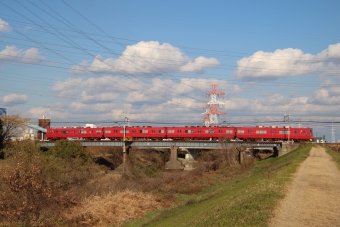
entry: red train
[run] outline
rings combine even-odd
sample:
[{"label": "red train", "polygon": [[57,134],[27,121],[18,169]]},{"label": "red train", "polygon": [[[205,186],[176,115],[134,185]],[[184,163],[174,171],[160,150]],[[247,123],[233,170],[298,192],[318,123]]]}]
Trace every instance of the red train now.
[{"label": "red train", "polygon": [[126,140],[215,140],[227,137],[232,140],[255,141],[276,141],[278,140],[311,141],[313,138],[312,128],[297,128],[272,126],[268,127],[261,126],[251,127],[243,127],[221,126],[212,127],[198,126],[172,127],[131,126],[125,128],[125,134],[123,126],[118,126],[116,127],[111,127],[93,128],[89,127],[57,128],[53,128],[47,129],[46,139],[50,140],[67,139],[96,140],[100,140],[104,139],[109,140],[121,140],[125,137]]}]

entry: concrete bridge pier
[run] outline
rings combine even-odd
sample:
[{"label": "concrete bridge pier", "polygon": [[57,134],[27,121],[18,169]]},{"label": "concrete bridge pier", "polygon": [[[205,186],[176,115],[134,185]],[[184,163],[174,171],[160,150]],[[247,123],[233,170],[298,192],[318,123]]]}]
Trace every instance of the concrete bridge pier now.
[{"label": "concrete bridge pier", "polygon": [[282,147],[278,147],[276,151],[274,152],[276,152],[278,157],[279,157],[292,151],[299,147],[299,144],[289,143],[284,143],[283,142]]},{"label": "concrete bridge pier", "polygon": [[245,152],[247,149],[247,147],[243,146],[239,147],[238,147],[235,149],[239,152],[238,156],[239,154],[239,160],[240,164],[243,164],[244,162],[244,158]]},{"label": "concrete bridge pier", "polygon": [[177,159],[181,161],[183,166],[184,166],[184,170],[193,170],[196,166],[197,161],[196,160],[198,156],[198,152],[200,152],[196,149],[190,149],[190,150],[186,148],[182,148],[182,150],[187,152],[184,159]]},{"label": "concrete bridge pier", "polygon": [[166,164],[166,168],[164,169],[174,170],[178,170],[183,169],[182,164],[179,160],[178,162],[178,146],[172,146],[170,147],[171,151],[170,159]]},{"label": "concrete bridge pier", "polygon": [[122,148],[123,150],[123,163],[126,163],[129,155],[129,151],[131,147],[129,146],[124,145]]}]

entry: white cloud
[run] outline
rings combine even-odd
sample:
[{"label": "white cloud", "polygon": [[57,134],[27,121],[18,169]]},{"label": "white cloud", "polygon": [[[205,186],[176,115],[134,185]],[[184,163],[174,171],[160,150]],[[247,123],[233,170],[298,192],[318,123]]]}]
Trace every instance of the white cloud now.
[{"label": "white cloud", "polygon": [[264,106],[270,106],[279,105],[283,105],[289,103],[289,98],[282,96],[284,95],[279,94],[275,93],[277,94],[270,95],[269,97],[262,99],[259,100],[259,103]]},{"label": "white cloud", "polygon": [[220,64],[216,58],[207,58],[200,56],[195,59],[194,62],[191,61],[184,65],[180,67],[180,71],[183,72],[200,72],[205,68],[217,66],[221,65]]},{"label": "white cloud", "polygon": [[11,31],[12,29],[12,28],[8,23],[4,21],[0,18],[0,32]]},{"label": "white cloud", "polygon": [[20,104],[24,104],[27,103],[28,99],[27,95],[21,95],[13,93],[13,94],[6,95],[4,96],[0,99],[0,103],[2,103],[7,106],[12,106]]},{"label": "white cloud", "polygon": [[98,92],[94,93],[85,91],[82,91],[81,97],[83,102],[93,103],[94,102],[114,102],[120,95],[119,93],[109,92]]},{"label": "white cloud", "polygon": [[42,56],[41,56],[37,48],[32,48],[28,49],[25,51],[17,49],[17,47],[15,46],[6,46],[6,48],[0,52],[0,62],[3,61],[14,61],[19,62],[25,64],[33,64],[38,63],[46,58]]},{"label": "white cloud", "polygon": [[339,105],[340,103],[340,84],[334,81],[327,80],[319,89],[315,91],[309,96],[307,100],[309,104],[313,104],[325,106],[326,105]]},{"label": "white cloud", "polygon": [[161,44],[155,41],[146,42],[142,41],[136,44],[128,46],[118,59],[112,58],[103,59],[100,55],[96,56],[94,60],[90,64],[85,60],[71,68],[71,73],[77,74],[86,73],[111,73],[122,74],[126,73],[131,74],[164,74],[174,72],[202,72],[205,68],[217,66],[220,64],[217,59],[200,56],[193,60],[193,61],[188,57],[178,48],[166,43]]},{"label": "white cloud", "polygon": [[316,55],[308,54],[299,49],[288,48],[283,50],[279,49],[273,52],[269,52],[259,51],[248,57],[243,58],[237,62],[236,76],[240,79],[277,79],[282,77],[286,77],[300,75],[308,75],[312,74],[327,75],[336,75],[340,68],[339,59],[340,61],[340,43],[331,45],[326,49]]},{"label": "white cloud", "polygon": [[70,99],[74,99],[79,90],[77,86],[81,85],[82,81],[82,79],[80,78],[70,78],[65,81],[58,81],[52,88],[52,90],[58,92],[58,97],[68,98]]}]

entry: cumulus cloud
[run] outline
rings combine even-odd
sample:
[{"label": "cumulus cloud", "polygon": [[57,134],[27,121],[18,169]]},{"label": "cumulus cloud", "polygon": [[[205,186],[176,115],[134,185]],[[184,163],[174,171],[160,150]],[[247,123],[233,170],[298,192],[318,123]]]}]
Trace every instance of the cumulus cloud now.
[{"label": "cumulus cloud", "polygon": [[6,95],[4,96],[0,99],[0,103],[2,103],[7,106],[12,106],[20,104],[24,104],[27,103],[28,99],[27,95],[21,95],[13,93],[13,94]]},{"label": "cumulus cloud", "polygon": [[236,76],[240,79],[277,79],[282,77],[286,77],[300,75],[308,75],[312,74],[327,75],[334,75],[339,71],[340,67],[339,61],[340,59],[340,43],[337,44],[329,45],[328,48],[315,55],[304,53],[303,50],[290,48],[284,49],[279,49],[273,52],[269,52],[259,51],[248,57],[243,58],[237,62]]},{"label": "cumulus cloud", "polygon": [[11,31],[12,29],[12,28],[8,23],[4,21],[0,18],[0,32]]},{"label": "cumulus cloud", "polygon": [[114,102],[120,95],[119,93],[109,92],[99,92],[95,93],[84,91],[82,91],[81,97],[83,102],[91,103],[106,102]]},{"label": "cumulus cloud", "polygon": [[220,64],[216,58],[208,58],[200,56],[193,60],[188,57],[178,48],[166,43],[161,44],[156,41],[145,42],[144,40],[136,44],[128,46],[119,58],[107,58],[105,59],[99,55],[95,57],[91,63],[89,63],[85,60],[71,68],[71,72],[75,74],[91,73],[113,73],[120,74],[124,73],[133,74],[163,74],[173,72],[202,72],[205,68],[218,66]]},{"label": "cumulus cloud", "polygon": [[17,47],[15,46],[6,46],[6,48],[4,50],[0,51],[0,62],[3,61],[14,61],[19,62],[25,64],[34,64],[44,60],[46,58],[42,56],[41,56],[38,49],[36,48],[32,48],[28,49],[25,51],[17,49]]},{"label": "cumulus cloud", "polygon": [[57,92],[58,93],[58,97],[68,98],[71,99],[75,98],[75,96],[79,91],[78,86],[81,85],[82,81],[82,79],[80,78],[70,78],[64,81],[58,81],[52,88],[52,90]]},{"label": "cumulus cloud", "polygon": [[180,67],[180,71],[183,72],[200,72],[205,68],[212,67],[220,65],[220,64],[217,59],[213,58],[206,58],[202,56],[199,56],[201,57],[197,57],[194,61],[191,61],[184,65]]},{"label": "cumulus cloud", "polygon": [[309,104],[324,105],[322,106],[329,105],[339,105],[340,103],[340,84],[334,81],[327,80],[319,89],[315,91],[309,96],[307,100]]}]

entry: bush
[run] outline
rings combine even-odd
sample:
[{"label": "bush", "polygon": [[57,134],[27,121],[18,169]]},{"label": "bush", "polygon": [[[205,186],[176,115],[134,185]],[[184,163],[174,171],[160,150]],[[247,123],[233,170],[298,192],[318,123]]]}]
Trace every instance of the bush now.
[{"label": "bush", "polygon": [[92,161],[90,156],[83,151],[83,147],[80,144],[73,141],[65,140],[60,140],[55,142],[55,146],[50,149],[50,153],[54,156],[65,160],[77,159],[83,161],[84,163],[88,163]]},{"label": "bush", "polygon": [[4,160],[5,164],[0,173],[0,184],[1,188],[0,197],[0,223],[5,223],[6,225],[19,224],[27,225],[31,226],[36,225],[48,225],[52,226],[59,225],[67,225],[62,213],[65,208],[74,206],[81,199],[83,186],[92,176],[96,169],[90,157],[83,153],[81,147],[71,143],[63,143],[57,144],[55,148],[50,151],[42,153],[39,147],[32,142],[27,141],[18,142],[6,148],[7,154],[12,154]]},{"label": "bush", "polygon": [[49,179],[44,177],[41,164],[41,158],[39,149],[32,143],[25,142],[16,147],[16,151],[10,159],[10,165],[5,168],[1,172],[1,187],[2,189],[0,193],[0,219],[2,223],[19,223],[33,225],[37,222],[43,209],[48,209],[55,194],[54,187],[54,182]]}]

